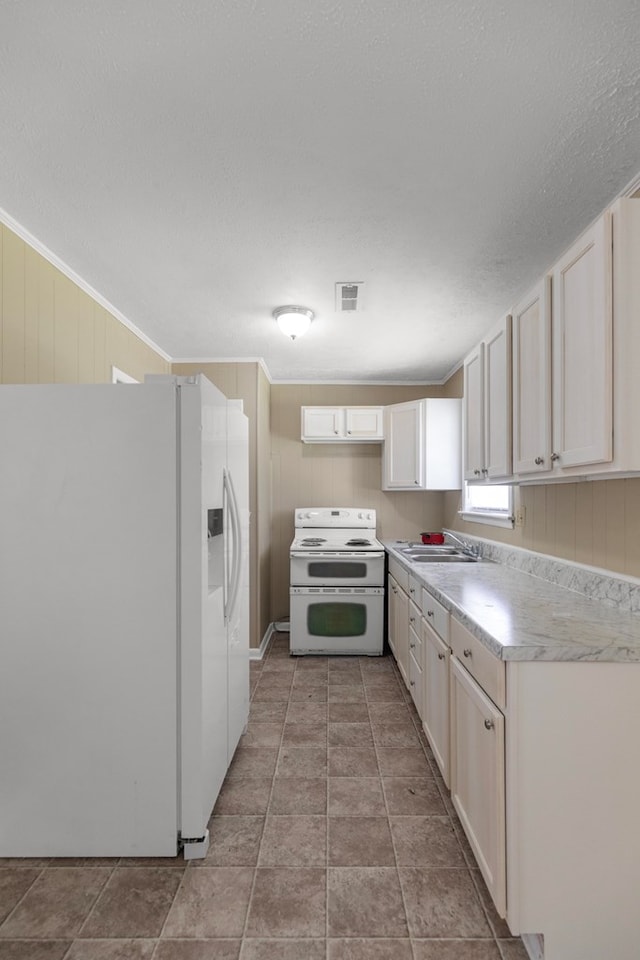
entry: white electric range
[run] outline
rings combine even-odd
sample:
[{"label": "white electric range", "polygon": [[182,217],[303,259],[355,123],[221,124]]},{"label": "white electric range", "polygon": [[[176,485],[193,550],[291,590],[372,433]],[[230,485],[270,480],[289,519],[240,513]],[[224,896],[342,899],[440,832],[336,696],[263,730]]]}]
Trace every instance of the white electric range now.
[{"label": "white electric range", "polygon": [[383,650],[384,620],[384,548],[376,536],[376,512],[367,508],[295,508],[295,536],[290,548],[290,653],[297,654],[381,655]]}]

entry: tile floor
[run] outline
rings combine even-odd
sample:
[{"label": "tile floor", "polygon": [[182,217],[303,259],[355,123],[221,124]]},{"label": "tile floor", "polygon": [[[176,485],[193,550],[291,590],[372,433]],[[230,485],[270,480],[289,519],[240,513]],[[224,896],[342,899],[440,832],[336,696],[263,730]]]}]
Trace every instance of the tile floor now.
[{"label": "tile floor", "polygon": [[0,860],[0,960],[526,960],[526,951],[495,913],[420,728],[419,721],[391,658],[289,658],[287,635],[276,635],[263,662],[252,662],[252,701],[249,725],[233,761],[210,821],[211,845],[206,859],[187,864],[181,859]]}]

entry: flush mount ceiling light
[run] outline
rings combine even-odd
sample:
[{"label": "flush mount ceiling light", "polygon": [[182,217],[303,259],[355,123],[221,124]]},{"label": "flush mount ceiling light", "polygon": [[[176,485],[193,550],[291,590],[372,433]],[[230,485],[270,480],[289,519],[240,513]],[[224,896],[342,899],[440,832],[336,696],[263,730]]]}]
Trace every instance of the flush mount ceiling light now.
[{"label": "flush mount ceiling light", "polygon": [[282,332],[293,340],[302,335],[307,331],[314,317],[313,311],[305,307],[294,305],[289,305],[275,308],[273,314]]}]

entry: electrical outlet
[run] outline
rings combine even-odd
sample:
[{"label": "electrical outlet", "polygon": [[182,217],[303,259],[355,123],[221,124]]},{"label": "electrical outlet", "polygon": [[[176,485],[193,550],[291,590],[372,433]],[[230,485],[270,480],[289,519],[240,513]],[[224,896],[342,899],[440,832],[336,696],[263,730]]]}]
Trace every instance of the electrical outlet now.
[{"label": "electrical outlet", "polygon": [[524,506],[521,506],[515,510],[515,527],[525,527],[525,520],[526,512]]}]

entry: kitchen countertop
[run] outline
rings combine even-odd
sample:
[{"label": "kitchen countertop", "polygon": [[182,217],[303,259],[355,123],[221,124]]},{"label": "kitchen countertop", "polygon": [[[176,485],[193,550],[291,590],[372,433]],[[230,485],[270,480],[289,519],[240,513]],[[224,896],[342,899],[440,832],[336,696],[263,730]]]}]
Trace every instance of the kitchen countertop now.
[{"label": "kitchen countertop", "polygon": [[589,598],[566,588],[501,564],[486,560],[475,563],[411,563],[399,550],[407,541],[384,541],[385,549],[415,577],[476,637],[496,656],[503,660],[630,662],[640,662],[640,615],[607,604],[601,600]]}]

